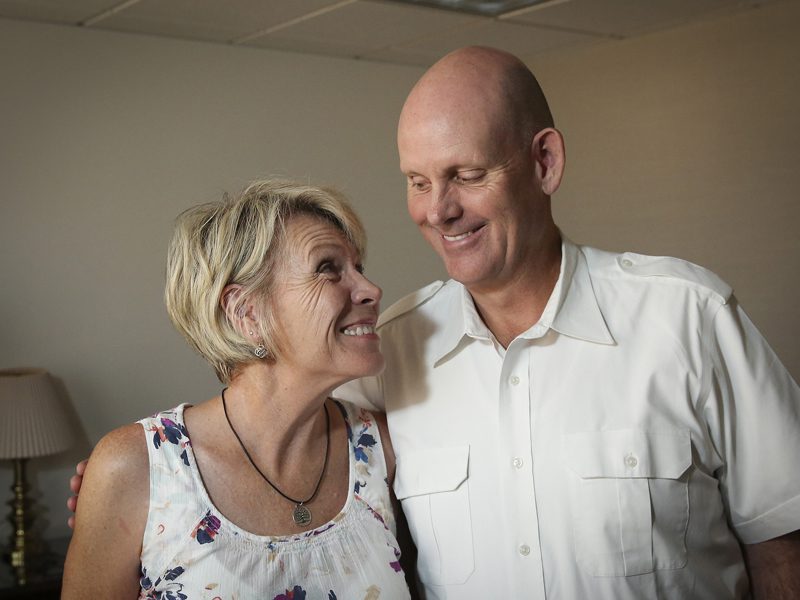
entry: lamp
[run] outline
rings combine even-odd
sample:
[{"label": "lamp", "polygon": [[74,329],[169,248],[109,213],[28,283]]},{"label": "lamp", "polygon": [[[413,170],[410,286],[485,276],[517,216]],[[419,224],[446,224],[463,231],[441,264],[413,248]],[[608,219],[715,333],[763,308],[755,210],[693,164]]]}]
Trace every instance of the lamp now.
[{"label": "lamp", "polygon": [[30,553],[36,550],[36,545],[29,532],[33,520],[30,510],[30,501],[26,496],[25,468],[27,459],[59,453],[69,448],[74,440],[69,414],[48,373],[44,369],[24,368],[0,370],[0,459],[12,459],[14,464],[13,498],[8,504],[13,508],[9,519],[13,526],[10,558],[18,586],[26,585],[26,544]]}]

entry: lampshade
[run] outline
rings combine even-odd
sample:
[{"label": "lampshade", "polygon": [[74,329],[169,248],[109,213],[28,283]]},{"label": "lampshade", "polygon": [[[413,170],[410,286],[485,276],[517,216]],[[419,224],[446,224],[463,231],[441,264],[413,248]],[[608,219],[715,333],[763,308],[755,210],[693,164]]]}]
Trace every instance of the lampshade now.
[{"label": "lampshade", "polygon": [[64,402],[57,392],[49,375],[44,369],[0,369],[0,459],[30,458],[54,454],[68,449],[75,440],[70,424],[70,417]]}]

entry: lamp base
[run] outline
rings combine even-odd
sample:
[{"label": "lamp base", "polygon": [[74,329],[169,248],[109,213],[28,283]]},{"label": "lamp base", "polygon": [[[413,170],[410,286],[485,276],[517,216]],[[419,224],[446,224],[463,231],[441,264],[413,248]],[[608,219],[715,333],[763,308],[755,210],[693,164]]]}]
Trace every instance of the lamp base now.
[{"label": "lamp base", "polygon": [[31,530],[33,519],[33,514],[31,510],[32,503],[26,495],[28,488],[25,475],[25,470],[27,459],[14,459],[14,479],[11,489],[13,497],[8,503],[11,508],[11,513],[8,519],[12,526],[12,532],[10,542],[10,551],[6,558],[11,565],[17,586],[25,586],[28,580],[28,572],[32,572],[32,567],[36,557],[41,555],[43,550],[42,544],[32,535]]}]

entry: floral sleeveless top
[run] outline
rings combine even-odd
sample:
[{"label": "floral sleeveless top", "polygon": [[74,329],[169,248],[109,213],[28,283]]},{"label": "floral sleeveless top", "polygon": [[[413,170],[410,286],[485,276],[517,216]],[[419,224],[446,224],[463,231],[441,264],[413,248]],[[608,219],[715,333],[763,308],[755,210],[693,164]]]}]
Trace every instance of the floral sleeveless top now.
[{"label": "floral sleeveless top", "polygon": [[211,502],[200,476],[183,418],[184,404],[140,421],[146,434],[150,466],[150,503],[141,556],[140,600],[299,600],[408,599],[409,594],[399,562],[400,551],[395,536],[395,523],[390,501],[386,469],[378,427],[371,414],[349,403],[335,401],[344,417],[350,442],[350,466],[348,498],[341,512],[329,522],[313,530],[286,537],[262,536],[245,531],[226,519]]}]

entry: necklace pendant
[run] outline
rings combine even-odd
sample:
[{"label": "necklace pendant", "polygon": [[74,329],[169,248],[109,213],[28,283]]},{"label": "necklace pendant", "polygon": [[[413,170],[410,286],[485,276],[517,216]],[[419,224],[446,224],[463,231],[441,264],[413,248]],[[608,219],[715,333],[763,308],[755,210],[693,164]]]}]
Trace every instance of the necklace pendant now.
[{"label": "necklace pendant", "polygon": [[301,504],[297,504],[293,510],[292,516],[295,524],[302,527],[311,524],[312,518],[311,511],[305,506]]}]

